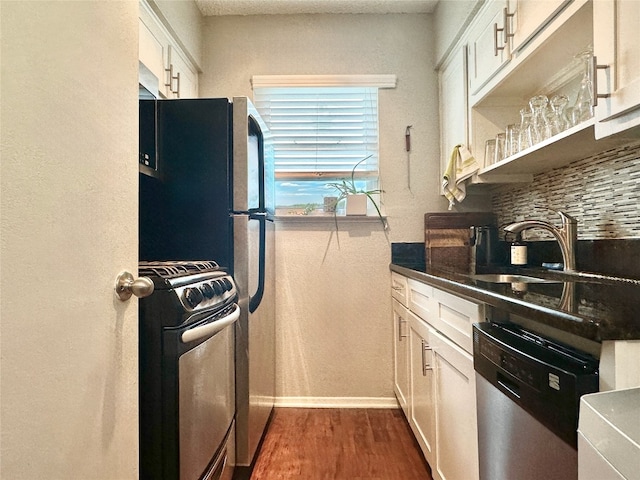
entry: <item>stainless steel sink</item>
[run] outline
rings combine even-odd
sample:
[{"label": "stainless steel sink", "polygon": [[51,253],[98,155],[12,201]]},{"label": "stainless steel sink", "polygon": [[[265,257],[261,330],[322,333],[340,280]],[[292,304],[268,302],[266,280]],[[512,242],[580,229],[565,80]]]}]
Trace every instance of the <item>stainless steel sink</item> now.
[{"label": "stainless steel sink", "polygon": [[561,283],[561,280],[545,279],[531,276],[512,274],[475,274],[470,276],[472,279],[489,283]]}]

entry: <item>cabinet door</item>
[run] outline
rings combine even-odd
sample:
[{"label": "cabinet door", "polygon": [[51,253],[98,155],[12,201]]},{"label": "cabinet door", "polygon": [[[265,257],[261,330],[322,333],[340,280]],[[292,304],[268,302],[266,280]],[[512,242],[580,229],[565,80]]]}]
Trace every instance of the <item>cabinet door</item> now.
[{"label": "cabinet door", "polygon": [[528,42],[550,21],[573,0],[511,0],[508,12],[513,14],[512,20],[508,25],[507,29],[513,29],[512,51],[514,52],[520,49]]},{"label": "cabinet door", "polygon": [[408,405],[409,383],[409,361],[408,357],[409,353],[408,326],[408,310],[393,298],[392,303],[393,309],[394,343],[394,390],[399,403],[406,416],[409,417]]},{"label": "cabinet door", "polygon": [[[441,156],[441,178],[446,169],[453,149],[456,145],[460,144],[468,147],[468,133],[467,129],[468,121],[467,82],[467,48],[464,46],[453,54],[449,61],[439,72],[440,108]],[[477,155],[476,159],[481,160]]]},{"label": "cabinet door", "polygon": [[410,364],[410,390],[411,394],[409,423],[428,463],[433,467],[435,463],[435,397],[432,350],[430,343],[430,329],[427,324],[409,312]]},{"label": "cabinet door", "polygon": [[469,32],[468,51],[469,61],[468,65],[469,85],[470,95],[474,95],[503,67],[507,64],[510,59],[509,43],[504,41],[504,10],[507,6],[507,0],[494,0],[488,2],[475,20]]},{"label": "cabinet door", "polygon": [[596,110],[596,138],[601,138],[640,125],[640,3],[636,0],[597,0],[593,2],[594,14],[594,52],[598,65],[608,65],[607,69],[597,69],[597,85],[598,93],[611,95],[607,98],[599,98]]},{"label": "cabinet door", "polygon": [[198,82],[197,75],[192,69],[189,64],[179,53],[175,47],[169,45],[168,52],[169,52],[168,61],[172,75],[170,92],[170,98],[196,98],[197,94]]},{"label": "cabinet door", "polygon": [[141,1],[139,12],[139,60],[159,79],[158,93],[161,98],[197,98],[198,86],[198,79],[196,70],[178,45],[178,41],[169,32],[166,27],[153,11],[146,1]]},{"label": "cabinet door", "polygon": [[164,66],[163,62],[164,54],[164,48],[162,44],[154,35],[144,22],[140,18],[139,23],[139,60],[156,78],[159,82],[155,86],[158,91],[161,87],[160,82],[164,77]]},{"label": "cabinet door", "polygon": [[433,351],[433,362],[435,374],[436,418],[436,458],[434,479],[447,480],[477,480],[479,475],[475,386],[475,379],[472,356],[438,333],[434,331],[430,338]]}]

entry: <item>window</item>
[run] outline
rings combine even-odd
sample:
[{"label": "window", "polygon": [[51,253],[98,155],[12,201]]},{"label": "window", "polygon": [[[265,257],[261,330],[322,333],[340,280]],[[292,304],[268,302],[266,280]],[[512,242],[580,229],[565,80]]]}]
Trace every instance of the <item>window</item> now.
[{"label": "window", "polygon": [[331,210],[332,198],[339,194],[329,183],[351,178],[353,167],[364,158],[355,171],[354,176],[358,188],[373,190],[378,188],[378,86],[313,85],[307,86],[257,85],[254,76],[254,104],[270,129],[274,148],[276,185],[276,211],[277,215],[322,214]]}]

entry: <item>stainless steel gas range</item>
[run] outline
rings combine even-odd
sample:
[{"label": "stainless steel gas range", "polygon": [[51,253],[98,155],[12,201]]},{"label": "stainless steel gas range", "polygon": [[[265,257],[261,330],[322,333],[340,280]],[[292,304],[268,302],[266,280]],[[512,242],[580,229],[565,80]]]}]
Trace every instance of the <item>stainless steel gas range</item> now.
[{"label": "stainless steel gas range", "polygon": [[240,314],[235,283],[232,277],[214,262],[140,262],[139,273],[151,279],[154,284],[154,293],[139,301],[139,383],[140,439],[140,480],[215,480],[232,478],[235,461],[235,389],[234,328]]}]

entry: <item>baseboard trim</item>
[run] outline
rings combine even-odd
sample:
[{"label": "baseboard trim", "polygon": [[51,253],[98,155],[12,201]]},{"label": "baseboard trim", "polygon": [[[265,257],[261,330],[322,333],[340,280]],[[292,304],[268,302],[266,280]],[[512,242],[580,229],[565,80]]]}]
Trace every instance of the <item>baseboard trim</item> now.
[{"label": "baseboard trim", "polygon": [[396,398],[394,397],[275,397],[275,407],[292,408],[400,408]]}]

